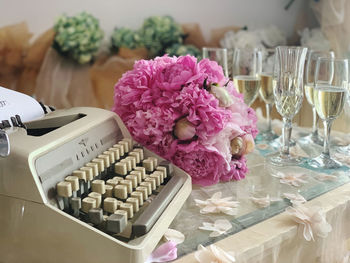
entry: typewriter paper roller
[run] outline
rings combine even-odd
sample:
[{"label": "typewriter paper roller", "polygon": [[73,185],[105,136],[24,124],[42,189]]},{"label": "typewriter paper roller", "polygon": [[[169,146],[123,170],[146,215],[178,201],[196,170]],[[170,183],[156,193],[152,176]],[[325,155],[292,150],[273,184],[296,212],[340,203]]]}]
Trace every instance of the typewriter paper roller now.
[{"label": "typewriter paper roller", "polygon": [[[58,110],[47,115],[42,119],[27,123],[28,135],[23,128],[13,128],[9,134],[11,145],[11,154],[6,158],[0,158],[0,262],[8,263],[13,262],[82,262],[86,263],[91,262],[128,262],[143,263],[156,246],[173,219],[181,208],[191,191],[191,181],[189,176],[179,168],[173,165],[173,175],[182,182],[178,190],[148,233],[138,237],[133,237],[126,240],[115,237],[84,221],[69,214],[58,205],[56,185],[70,175],[110,148],[124,138],[131,138],[130,134],[118,116],[112,112],[95,108],[73,108],[68,110]],[[143,147],[145,158],[156,157],[158,163],[164,160]]]}]

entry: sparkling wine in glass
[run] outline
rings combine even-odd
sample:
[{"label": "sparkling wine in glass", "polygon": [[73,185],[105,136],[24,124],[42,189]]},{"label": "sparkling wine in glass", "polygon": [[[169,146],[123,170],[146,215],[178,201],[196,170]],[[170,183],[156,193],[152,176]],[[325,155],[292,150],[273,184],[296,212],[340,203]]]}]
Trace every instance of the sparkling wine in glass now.
[{"label": "sparkling wine in glass", "polygon": [[313,96],[315,109],[318,115],[323,122],[324,128],[324,145],[321,155],[309,161],[309,165],[315,168],[332,169],[339,168],[342,164],[330,157],[330,134],[333,121],[339,116],[343,109],[347,94],[348,82],[348,59],[321,58],[323,57],[317,59],[315,72],[315,76]]},{"label": "sparkling wine in glass", "polygon": [[268,50],[268,56],[264,59],[262,64],[261,83],[260,87],[259,92],[261,99],[265,102],[266,108],[267,128],[267,130],[259,133],[259,138],[263,139],[267,141],[270,141],[276,138],[278,136],[272,131],[271,118],[271,114],[272,108],[274,104],[273,83],[272,70],[273,72],[274,49],[270,49],[272,50]]},{"label": "sparkling wine in glass", "polygon": [[[345,106],[345,112],[347,117],[350,117],[350,82],[348,85],[348,93],[346,102],[347,104],[347,109]],[[349,145],[340,147],[337,148],[337,152],[341,153],[342,154],[348,155],[350,159],[350,143]]]},{"label": "sparkling wine in glass", "polygon": [[232,74],[234,83],[236,88],[239,93],[243,94],[244,98],[244,102],[249,106],[254,102],[258,94],[261,84],[262,55],[260,50],[256,49],[240,49],[236,48],[233,55]]},{"label": "sparkling wine in glass", "polygon": [[309,135],[300,139],[300,142],[305,143],[314,143],[319,145],[323,145],[323,141],[320,137],[318,133],[318,123],[319,117],[318,117],[314,103],[314,84],[315,74],[316,62],[319,57],[334,58],[334,52],[330,51],[316,51],[312,50],[308,52],[305,73],[304,90],[307,101],[312,108],[313,116],[313,120],[312,133]]},{"label": "sparkling wine in glass", "polygon": [[225,77],[228,77],[228,70],[227,53],[227,49],[225,48],[217,48],[203,47],[202,50],[202,56],[203,58],[207,58],[210,60],[216,61],[223,69],[223,70]]},{"label": "sparkling wine in glass", "polygon": [[289,152],[289,146],[292,129],[292,120],[299,110],[300,110],[303,99],[303,74],[304,66],[307,50],[307,48],[297,47],[280,46],[276,48],[274,69],[273,74],[273,88],[275,100],[277,110],[283,119],[282,142],[283,143],[279,154],[270,156],[269,161],[271,164],[279,166],[296,165],[302,162],[300,158],[291,156]]}]

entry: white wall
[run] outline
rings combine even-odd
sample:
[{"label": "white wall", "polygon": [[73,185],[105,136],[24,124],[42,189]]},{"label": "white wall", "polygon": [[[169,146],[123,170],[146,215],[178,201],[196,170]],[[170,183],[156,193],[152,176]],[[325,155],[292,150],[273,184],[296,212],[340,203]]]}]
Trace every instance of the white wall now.
[{"label": "white wall", "polygon": [[297,16],[301,9],[305,7],[308,1],[302,0],[296,0],[288,11],[284,11],[284,5],[290,0],[98,0],[0,0],[0,27],[6,25],[16,23],[22,21],[27,21],[31,31],[37,35],[52,26],[54,22],[54,18],[64,12],[70,16],[84,10],[93,14],[99,19],[102,27],[108,36],[115,26],[124,26],[136,29],[140,27],[144,18],[153,15],[160,15],[167,14],[172,15],[179,23],[192,22],[198,22],[201,26],[203,32],[206,38],[209,38],[211,29],[221,27],[234,25],[239,26],[247,25],[253,27],[261,27],[267,25],[274,24],[281,28],[288,36],[292,35],[294,26]]}]

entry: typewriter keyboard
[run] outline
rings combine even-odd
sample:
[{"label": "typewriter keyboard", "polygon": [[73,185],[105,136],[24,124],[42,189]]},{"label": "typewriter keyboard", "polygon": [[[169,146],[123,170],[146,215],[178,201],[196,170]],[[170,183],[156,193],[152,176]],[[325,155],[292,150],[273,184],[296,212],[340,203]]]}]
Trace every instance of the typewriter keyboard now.
[{"label": "typewriter keyboard", "polygon": [[65,212],[107,233],[120,239],[131,239],[145,234],[149,231],[183,184],[183,178],[174,174],[172,165],[166,161],[160,161],[155,157],[145,157],[141,145],[133,145],[132,139],[122,139],[111,147],[79,169],[75,170],[56,185],[56,198],[59,208]]}]

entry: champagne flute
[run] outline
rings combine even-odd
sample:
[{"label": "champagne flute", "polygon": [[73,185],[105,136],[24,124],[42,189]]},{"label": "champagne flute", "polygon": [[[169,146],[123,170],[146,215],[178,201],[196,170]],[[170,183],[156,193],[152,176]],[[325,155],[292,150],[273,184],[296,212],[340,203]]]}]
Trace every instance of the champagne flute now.
[{"label": "champagne flute", "polygon": [[267,141],[270,141],[276,138],[278,136],[272,131],[271,118],[271,114],[272,108],[274,104],[274,99],[272,79],[274,57],[275,49],[271,49],[267,51],[267,57],[263,61],[262,66],[261,81],[261,85],[259,91],[260,96],[265,103],[266,107],[266,116],[268,125],[266,131],[259,133],[259,137]]},{"label": "champagne flute", "polygon": [[318,132],[318,117],[314,103],[313,93],[314,89],[314,83],[316,63],[319,57],[323,57],[334,58],[334,52],[330,51],[314,51],[312,50],[308,52],[308,56],[306,65],[305,80],[304,88],[305,92],[305,96],[308,102],[312,108],[313,114],[313,120],[312,133],[305,137],[301,138],[300,142],[309,143],[314,143],[319,145],[323,145],[323,140],[319,137]]},{"label": "champagne flute", "polygon": [[233,55],[232,74],[235,86],[235,87],[239,93],[243,94],[244,98],[244,102],[249,106],[254,102],[258,94],[261,84],[262,57],[261,51],[256,48],[252,49],[240,49],[236,48]]},{"label": "champagne flute", "polygon": [[283,119],[282,141],[283,143],[279,154],[270,156],[269,161],[271,164],[279,166],[296,165],[300,163],[301,159],[297,157],[292,157],[289,152],[289,145],[292,129],[292,120],[299,110],[300,110],[303,99],[303,73],[307,48],[297,47],[280,46],[276,48],[274,69],[273,74],[273,87],[277,111],[279,112]]},{"label": "champagne flute", "polygon": [[330,153],[330,135],[332,123],[340,114],[343,109],[347,94],[348,82],[348,59],[321,58],[317,60],[315,72],[314,90],[313,93],[314,104],[318,115],[323,122],[324,128],[324,145],[321,155],[309,161],[309,165],[315,168],[321,168],[332,169],[340,167],[341,163],[331,158]]},{"label": "champagne flute", "polygon": [[[347,109],[345,106],[345,112],[347,117],[350,117],[350,82],[348,85],[348,92],[346,101],[347,105]],[[337,152],[341,153],[342,154],[350,156],[350,143],[349,145],[340,147],[337,148]],[[350,73],[348,77],[350,80]]]},{"label": "champagne flute", "polygon": [[210,60],[216,61],[223,69],[223,70],[225,77],[228,77],[228,72],[227,53],[227,49],[225,48],[217,48],[203,47],[202,50],[202,56],[203,58],[207,58]]}]

